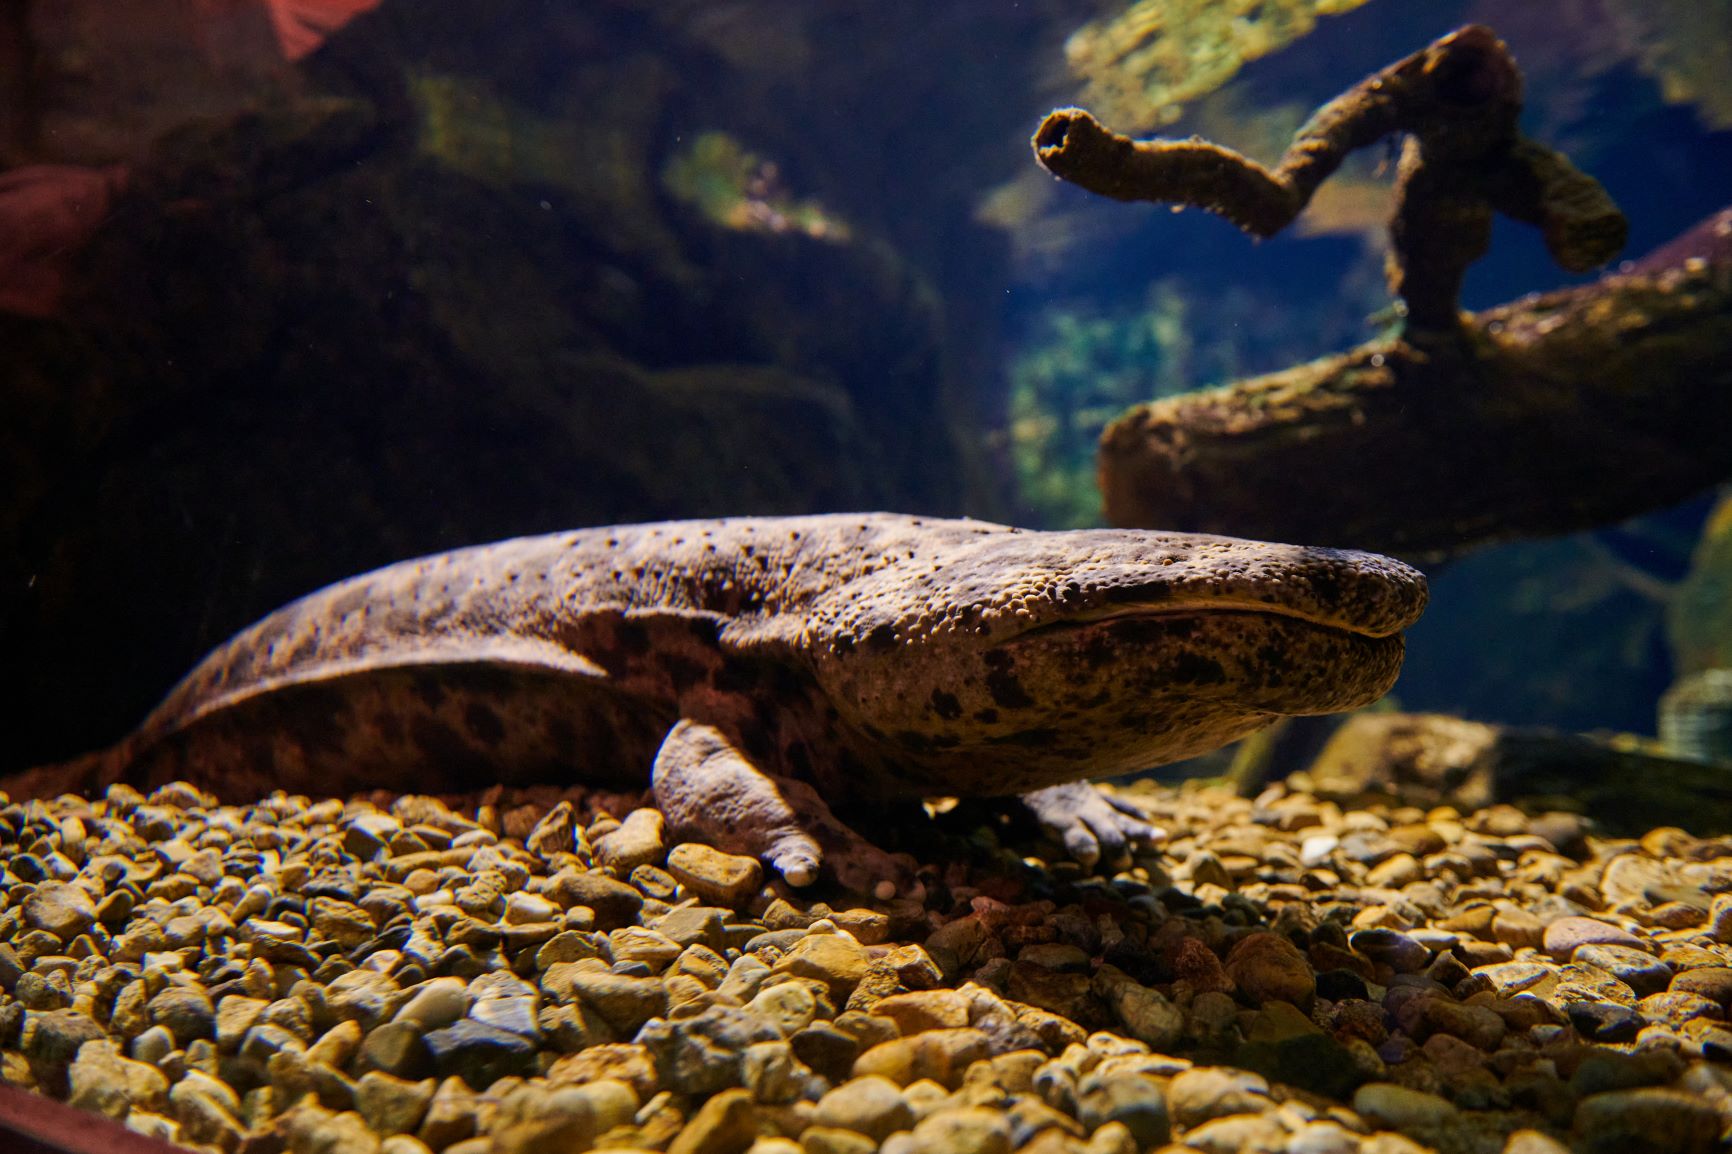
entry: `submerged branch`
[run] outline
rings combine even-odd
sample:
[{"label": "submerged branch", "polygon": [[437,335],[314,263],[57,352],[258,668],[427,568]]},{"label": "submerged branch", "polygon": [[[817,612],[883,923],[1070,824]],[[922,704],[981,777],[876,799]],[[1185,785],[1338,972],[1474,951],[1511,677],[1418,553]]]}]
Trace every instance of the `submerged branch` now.
[{"label": "submerged branch", "polygon": [[1051,112],[1032,138],[1037,160],[1056,176],[1113,199],[1179,203],[1207,209],[1259,238],[1273,235],[1292,221],[1350,152],[1395,134],[1406,135],[1396,188],[1388,274],[1391,290],[1404,301],[1412,327],[1446,331],[1456,324],[1458,295],[1465,269],[1487,249],[1494,210],[1541,228],[1554,259],[1569,271],[1586,271],[1612,260],[1625,242],[1627,222],[1601,186],[1562,156],[1520,135],[1522,76],[1506,46],[1484,26],[1467,26],[1369,77],[1315,112],[1273,169],[1206,140],[1136,141],[1110,131],[1085,110],[1070,108]]},{"label": "submerged branch", "polygon": [[1500,540],[1562,533],[1615,522],[1675,503],[1732,475],[1732,272],[1732,263],[1693,259],[1671,269],[1622,275],[1467,316],[1459,339],[1429,342],[1383,341],[1270,375],[1134,407],[1110,424],[1100,440],[1099,478],[1110,523],[1353,546],[1432,560]]},{"label": "submerged branch", "polygon": [[1387,277],[1408,318],[1398,336],[1286,371],[1133,408],[1107,427],[1100,442],[1099,476],[1109,522],[1381,549],[1421,558],[1457,553],[1492,540],[1563,532],[1623,519],[1681,499],[1732,475],[1732,284],[1722,231],[1699,229],[1662,263],[1645,262],[1624,276],[1466,316],[1457,307],[1462,275],[1488,245],[1494,212],[1538,227],[1559,266],[1580,273],[1613,259],[1626,240],[1627,222],[1601,186],[1561,155],[1520,135],[1522,77],[1507,47],[1487,28],[1469,25],[1373,75],[1319,109],[1272,168],[1206,141],[1137,141],[1112,133],[1085,111],[1065,108],[1049,114],[1032,141],[1039,161],[1056,176],[1117,199],[1167,201],[1202,207],[1263,238],[1289,225],[1350,152],[1395,134],[1405,138],[1396,184]]}]

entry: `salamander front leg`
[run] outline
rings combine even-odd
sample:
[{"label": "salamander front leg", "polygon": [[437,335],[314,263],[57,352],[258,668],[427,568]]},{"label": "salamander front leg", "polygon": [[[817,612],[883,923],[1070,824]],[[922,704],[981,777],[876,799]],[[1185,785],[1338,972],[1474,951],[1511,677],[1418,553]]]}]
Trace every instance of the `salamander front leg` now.
[{"label": "salamander front leg", "polygon": [[767,773],[752,763],[717,727],[681,719],[670,731],[655,759],[652,782],[656,802],[677,835],[702,841],[731,852],[756,855],[794,886],[810,885],[824,869],[849,889],[886,899],[913,890],[913,867],[907,856],[886,853],[836,818],[824,800],[807,783]]},{"label": "salamander front leg", "polygon": [[1166,837],[1163,831],[1147,822],[1144,814],[1085,780],[1058,785],[1023,795],[1021,800],[1047,833],[1059,840],[1070,855],[1085,866],[1092,866],[1104,859],[1111,866],[1128,862],[1132,845],[1137,842],[1156,842]]}]

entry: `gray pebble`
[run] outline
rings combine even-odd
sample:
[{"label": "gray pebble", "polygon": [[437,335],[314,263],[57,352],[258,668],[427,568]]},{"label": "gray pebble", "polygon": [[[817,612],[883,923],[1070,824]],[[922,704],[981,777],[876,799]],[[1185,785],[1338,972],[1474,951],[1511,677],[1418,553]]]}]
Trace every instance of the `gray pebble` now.
[{"label": "gray pebble", "polygon": [[[1079,1094],[1077,1101],[1076,1116],[1091,1133],[1110,1122],[1122,1123],[1135,1139],[1140,1149],[1152,1149],[1163,1145],[1171,1138],[1167,1099],[1160,1081],[1146,1075],[1128,1072],[1096,1080]],[[1197,1110],[1193,1104],[1193,1114],[1203,1116],[1207,1112]]]},{"label": "gray pebble", "polygon": [[727,1006],[713,1006],[694,1017],[672,1021],[656,1019],[639,1031],[635,1040],[648,1050],[665,1085],[676,1092],[696,1094],[712,1093],[741,1083],[740,1062],[742,1053],[753,1043],[783,1040],[775,1025],[745,1010]]},{"label": "gray pebble", "polygon": [[424,1039],[421,1023],[413,1020],[385,1022],[368,1033],[361,1047],[362,1062],[368,1068],[377,1069],[406,1080],[416,1080],[432,1072],[434,1064]]},{"label": "gray pebble", "polygon": [[216,1037],[216,1011],[209,996],[203,990],[171,985],[149,1001],[148,1010],[152,1022],[168,1029],[182,1048],[194,1039]]},{"label": "gray pebble", "polygon": [[469,986],[469,994],[472,1000],[467,1016],[475,1021],[522,1036],[533,1043],[540,1043],[541,1032],[537,1022],[539,994],[535,987],[508,973],[494,972],[477,977]]},{"label": "gray pebble", "polygon": [[89,893],[80,886],[55,882],[44,882],[23,903],[24,922],[30,927],[50,933],[63,942],[67,942],[91,927],[97,920],[96,907]]},{"label": "gray pebble", "polygon": [[[428,1032],[423,1039],[439,1077],[458,1076],[475,1089],[485,1089],[502,1076],[524,1073],[533,1064],[536,1045],[521,1035],[470,1019],[463,1019],[449,1026]],[[399,1024],[391,1023],[385,1029]]]},{"label": "gray pebble", "polygon": [[355,1084],[355,1108],[366,1121],[370,1129],[380,1135],[411,1133],[420,1125],[436,1089],[436,1082],[432,1079],[410,1082],[377,1070],[364,1074]]},{"label": "gray pebble", "polygon": [[1257,1074],[1224,1067],[1204,1067],[1179,1073],[1166,1088],[1166,1101],[1173,1120],[1187,1128],[1196,1126],[1212,1118],[1239,1113],[1257,1113],[1267,1107],[1269,1087],[1268,1080]]}]

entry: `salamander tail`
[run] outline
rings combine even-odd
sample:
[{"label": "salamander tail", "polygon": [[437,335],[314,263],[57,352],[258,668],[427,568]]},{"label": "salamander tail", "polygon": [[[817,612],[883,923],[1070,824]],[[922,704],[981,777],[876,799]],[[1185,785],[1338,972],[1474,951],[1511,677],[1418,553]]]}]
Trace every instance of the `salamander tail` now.
[{"label": "salamander tail", "polygon": [[125,769],[133,759],[132,740],[124,740],[116,745],[62,762],[43,765],[0,777],[0,792],[14,801],[51,798],[65,794],[98,797],[112,784],[122,779]]}]

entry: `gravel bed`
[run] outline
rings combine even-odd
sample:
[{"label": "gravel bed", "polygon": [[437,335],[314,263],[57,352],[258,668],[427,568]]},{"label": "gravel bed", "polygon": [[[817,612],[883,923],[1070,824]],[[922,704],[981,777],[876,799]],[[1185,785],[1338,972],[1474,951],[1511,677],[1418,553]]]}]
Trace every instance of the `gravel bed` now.
[{"label": "gravel bed", "polygon": [[179,783],[146,795],[116,786],[101,800],[0,805],[0,1079],[121,1120],[134,1131],[221,1154],[562,1154],[594,1148],[696,1154],[1165,1154],[1716,1151],[1732,1123],[1732,842],[1660,828],[1637,840],[1600,840],[1570,814],[1342,807],[1278,786],[1251,802],[1210,788],[1122,790],[1167,832],[1162,845],[1111,877],[1017,853],[986,826],[958,845],[958,861],[928,868],[923,900],[823,902],[764,879],[757,861],[668,840],[655,809],[600,813],[593,799],[455,809],[421,796],[376,803],[283,796],[231,808]]}]

